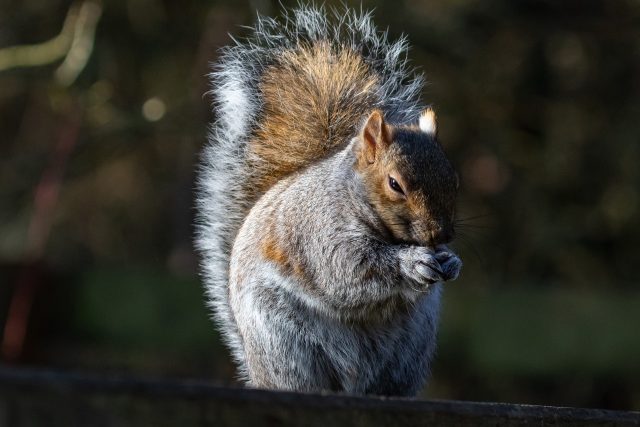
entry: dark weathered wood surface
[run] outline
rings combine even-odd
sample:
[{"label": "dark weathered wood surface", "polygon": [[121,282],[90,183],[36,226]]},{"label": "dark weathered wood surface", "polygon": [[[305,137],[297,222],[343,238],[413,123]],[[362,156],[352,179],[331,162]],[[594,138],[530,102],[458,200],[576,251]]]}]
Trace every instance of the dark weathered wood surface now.
[{"label": "dark weathered wood surface", "polygon": [[305,394],[224,388],[197,381],[163,381],[89,375],[48,371],[5,368],[0,368],[0,426],[20,427],[25,426],[261,426],[300,425],[328,427],[353,426],[611,426],[640,426],[640,413],[506,404],[447,401],[423,401],[404,399]]}]

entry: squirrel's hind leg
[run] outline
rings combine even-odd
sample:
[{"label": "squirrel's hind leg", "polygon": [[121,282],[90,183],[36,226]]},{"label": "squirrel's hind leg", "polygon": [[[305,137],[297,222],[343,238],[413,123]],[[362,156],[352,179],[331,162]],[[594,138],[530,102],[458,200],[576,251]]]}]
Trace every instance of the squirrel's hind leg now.
[{"label": "squirrel's hind leg", "polygon": [[436,346],[436,338],[438,326],[440,299],[442,289],[439,283],[432,287],[429,294],[422,297],[416,304],[416,311],[405,319],[400,337],[395,344],[395,350],[386,362],[375,379],[365,390],[365,394],[396,396],[414,396],[422,390],[429,377],[431,360]]},{"label": "squirrel's hind leg", "polygon": [[245,356],[245,366],[249,386],[259,388],[315,392],[326,390],[339,391],[343,388],[337,374],[323,348],[321,340],[310,325],[306,307],[284,289],[264,283],[258,284],[254,281],[251,287],[239,293],[240,300],[236,306],[241,308],[241,313],[236,313],[236,317],[243,341]]}]

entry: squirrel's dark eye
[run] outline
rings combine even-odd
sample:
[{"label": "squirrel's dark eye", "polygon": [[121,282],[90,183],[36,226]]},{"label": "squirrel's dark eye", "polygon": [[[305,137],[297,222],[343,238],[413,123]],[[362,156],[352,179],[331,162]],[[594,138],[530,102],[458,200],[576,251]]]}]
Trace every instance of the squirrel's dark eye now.
[{"label": "squirrel's dark eye", "polygon": [[393,177],[389,177],[389,185],[391,189],[399,193],[404,195],[405,194],[403,190],[399,184]]}]

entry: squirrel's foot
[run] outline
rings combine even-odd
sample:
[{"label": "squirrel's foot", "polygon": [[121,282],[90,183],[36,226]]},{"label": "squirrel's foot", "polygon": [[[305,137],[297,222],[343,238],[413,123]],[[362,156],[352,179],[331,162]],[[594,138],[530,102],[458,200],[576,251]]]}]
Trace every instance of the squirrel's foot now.
[{"label": "squirrel's foot", "polygon": [[401,249],[400,254],[400,260],[402,272],[406,277],[419,284],[428,286],[436,282],[444,280],[444,274],[438,261],[435,256],[434,250],[426,247],[412,246]]},{"label": "squirrel's foot", "polygon": [[447,281],[455,280],[458,276],[461,270],[462,266],[462,262],[460,258],[445,245],[440,245],[436,247],[436,252],[435,257],[439,263],[443,276],[442,274],[444,280]]}]

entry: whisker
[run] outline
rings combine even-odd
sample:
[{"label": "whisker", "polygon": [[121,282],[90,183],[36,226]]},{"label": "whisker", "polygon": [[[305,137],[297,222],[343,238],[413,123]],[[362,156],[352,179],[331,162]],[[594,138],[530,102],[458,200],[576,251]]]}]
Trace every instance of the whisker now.
[{"label": "whisker", "polygon": [[488,217],[493,216],[490,214],[480,214],[482,215],[477,215],[468,217],[456,218],[456,220],[466,221],[476,219]]},{"label": "whisker", "polygon": [[460,234],[483,238],[484,238],[488,237],[491,233],[489,232],[493,230],[489,228],[480,229],[461,227],[456,227],[456,234]]},{"label": "whisker", "polygon": [[454,223],[454,226],[462,228],[481,229],[495,229],[495,226],[481,225],[477,224],[459,223]]},{"label": "whisker", "polygon": [[478,260],[483,268],[483,269],[486,268],[486,263],[485,261],[476,247],[473,243],[468,237],[463,234],[462,235],[458,235],[457,238],[460,242],[464,244],[464,246],[472,252]]}]

